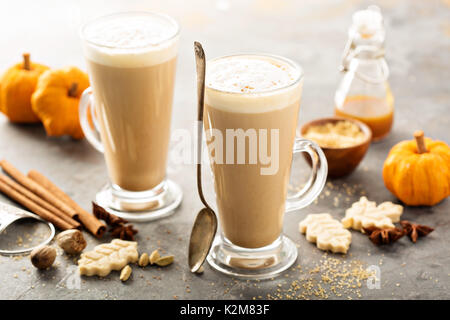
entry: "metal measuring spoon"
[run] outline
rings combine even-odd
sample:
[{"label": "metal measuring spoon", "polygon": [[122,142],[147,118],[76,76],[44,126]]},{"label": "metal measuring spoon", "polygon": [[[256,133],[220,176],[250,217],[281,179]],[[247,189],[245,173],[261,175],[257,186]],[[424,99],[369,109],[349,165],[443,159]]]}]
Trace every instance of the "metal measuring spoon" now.
[{"label": "metal measuring spoon", "polygon": [[50,234],[49,237],[39,244],[35,246],[29,248],[25,248],[16,250],[10,250],[0,249],[0,255],[12,255],[28,253],[34,249],[40,246],[48,244],[52,240],[55,235],[55,229],[52,223],[49,222],[32,213],[2,202],[0,202],[0,234],[10,225],[16,221],[20,219],[30,218],[41,222],[47,225],[50,230]]},{"label": "metal measuring spoon", "polygon": [[191,272],[195,273],[200,270],[208,254],[214,239],[217,229],[217,219],[216,215],[206,201],[202,189],[201,171],[202,133],[203,112],[204,106],[205,80],[205,70],[206,66],[204,50],[199,42],[194,42],[195,55],[196,59],[197,83],[198,107],[198,119],[199,124],[198,128],[197,155],[197,186],[199,197],[205,207],[200,210],[196,218],[191,232],[188,256],[188,263]]}]

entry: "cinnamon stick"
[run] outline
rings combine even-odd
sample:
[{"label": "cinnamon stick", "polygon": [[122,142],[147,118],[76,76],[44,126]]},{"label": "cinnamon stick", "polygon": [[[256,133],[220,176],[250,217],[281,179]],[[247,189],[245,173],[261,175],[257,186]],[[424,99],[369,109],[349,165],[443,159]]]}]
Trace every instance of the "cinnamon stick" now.
[{"label": "cinnamon stick", "polygon": [[59,199],[54,195],[38,184],[23,174],[11,164],[5,160],[0,161],[0,165],[6,173],[7,173],[15,180],[24,187],[35,194],[48,202],[54,206],[73,219],[78,219],[78,213],[64,202]]},{"label": "cinnamon stick", "polygon": [[12,188],[4,182],[0,180],[0,191],[12,199],[25,207],[31,211],[38,215],[45,220],[50,222],[60,229],[65,230],[72,229],[72,226],[68,223],[60,218],[54,215],[50,212],[29,199]]},{"label": "cinnamon stick", "polygon": [[47,202],[19,184],[10,178],[5,175],[0,173],[0,181],[17,192],[35,203],[61,219],[71,225],[71,228],[77,229],[81,227],[80,223],[72,219],[56,208]]},{"label": "cinnamon stick", "polygon": [[104,234],[106,230],[106,226],[99,220],[95,216],[91,214],[86,211],[81,207],[63,191],[47,178],[36,170],[31,170],[28,174],[28,178],[29,178],[50,192],[59,199],[72,208],[78,213],[78,218],[86,228],[88,230],[95,236],[100,237]]},{"label": "cinnamon stick", "polygon": [[424,139],[424,132],[420,130],[419,131],[415,131],[414,133],[415,141],[416,139],[417,149],[419,154],[426,153],[427,151]]}]

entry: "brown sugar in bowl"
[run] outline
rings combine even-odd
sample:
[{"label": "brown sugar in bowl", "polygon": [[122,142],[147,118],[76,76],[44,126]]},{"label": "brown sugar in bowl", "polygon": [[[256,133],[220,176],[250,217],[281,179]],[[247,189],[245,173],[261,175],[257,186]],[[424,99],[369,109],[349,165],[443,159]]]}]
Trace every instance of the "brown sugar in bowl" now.
[{"label": "brown sugar in bowl", "polygon": [[[328,118],[322,118],[311,121],[305,124],[301,128],[301,135],[304,136],[310,127],[323,125],[327,123],[336,123],[340,121],[347,121],[356,124],[364,135],[365,139],[361,142],[354,145],[343,147],[323,147],[318,143],[327,158],[328,166],[328,176],[332,178],[338,178],[349,174],[354,171],[364,157],[370,145],[372,134],[370,128],[360,121],[353,119],[338,117],[330,117]],[[309,157],[306,156],[308,163],[311,163]]]}]

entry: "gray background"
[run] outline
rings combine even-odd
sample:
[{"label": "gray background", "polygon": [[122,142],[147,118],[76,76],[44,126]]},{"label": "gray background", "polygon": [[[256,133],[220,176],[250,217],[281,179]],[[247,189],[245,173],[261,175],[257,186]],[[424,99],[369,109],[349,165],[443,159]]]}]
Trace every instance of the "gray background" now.
[{"label": "gray background", "polygon": [[[411,138],[413,130],[423,129],[427,136],[450,142],[449,94],[450,1],[438,1],[378,1],[386,18],[387,36],[387,59],[392,71],[390,80],[395,99],[395,122],[393,131],[387,139],[372,146],[357,171],[347,178],[333,181],[334,188],[327,187],[317,202],[299,212],[286,214],[284,232],[298,244],[299,258],[297,262],[305,272],[301,275],[296,267],[277,279],[258,282],[238,281],[219,274],[207,267],[202,277],[189,274],[186,261],[187,243],[193,218],[201,206],[195,191],[195,171],[192,165],[171,165],[168,175],[180,184],[184,192],[183,204],[172,217],[155,222],[135,225],[139,230],[139,250],[148,252],[159,247],[175,256],[175,264],[165,269],[133,267],[133,277],[125,284],[120,283],[117,271],[103,279],[77,277],[74,262],[60,253],[54,268],[40,273],[32,267],[27,257],[0,257],[0,298],[9,299],[230,299],[266,298],[279,290],[284,298],[293,280],[309,276],[307,270],[314,268],[325,255],[298,233],[298,222],[308,213],[330,212],[335,217],[343,217],[345,209],[364,192],[372,200],[379,202],[395,199],[383,185],[381,170],[389,149],[398,141]],[[300,1],[286,0],[222,1],[167,1],[158,1],[97,1],[2,1],[0,5],[0,69],[4,70],[20,59],[22,52],[30,51],[34,60],[55,67],[75,65],[85,69],[77,32],[79,25],[88,18],[114,11],[141,9],[165,12],[179,19],[182,29],[172,127],[191,130],[195,117],[195,70],[192,44],[195,39],[203,43],[208,58],[241,51],[268,52],[288,57],[301,63],[305,71],[304,91],[299,119],[300,125],[314,118],[332,115],[334,93],[340,76],[337,70],[353,11],[368,6],[369,1]],[[449,203],[447,199],[434,207],[405,208],[403,218],[436,227],[431,235],[414,245],[405,237],[392,246],[376,247],[362,234],[352,231],[353,241],[347,257],[329,254],[341,261],[359,260],[364,266],[377,265],[381,272],[381,289],[369,290],[363,281],[359,296],[368,299],[395,298],[450,299]],[[107,179],[103,156],[95,151],[86,141],[46,138],[43,127],[11,125],[0,115],[0,157],[7,159],[24,172],[35,168],[50,178],[85,208],[90,209],[90,201]],[[0,241],[2,245],[14,246],[18,233],[32,231],[28,224],[23,224],[8,232]],[[329,298],[360,298],[354,292],[340,297],[330,294]],[[89,249],[100,243],[87,234]],[[337,208],[333,204],[334,196],[341,199]],[[312,293],[309,298],[318,298]]]}]

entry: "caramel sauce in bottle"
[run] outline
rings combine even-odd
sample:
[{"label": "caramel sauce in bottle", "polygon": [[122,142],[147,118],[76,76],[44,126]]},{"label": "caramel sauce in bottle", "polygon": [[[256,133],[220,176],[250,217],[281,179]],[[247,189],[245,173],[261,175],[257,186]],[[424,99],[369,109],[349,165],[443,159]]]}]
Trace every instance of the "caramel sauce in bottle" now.
[{"label": "caramel sauce in bottle", "polygon": [[358,11],[352,16],[352,24],[349,30],[349,37],[344,50],[343,59],[340,69],[344,73],[335,95],[335,115],[360,120],[370,127],[372,134],[372,141],[378,141],[384,138],[391,131],[394,115],[394,99],[388,82],[389,70],[387,63],[384,57],[385,53],[384,45],[385,35],[383,20],[380,9],[370,5],[367,9]]},{"label": "caramel sauce in bottle", "polygon": [[388,135],[392,127],[394,114],[393,96],[389,93],[386,98],[382,98],[358,95],[349,96],[345,98],[344,102],[341,107],[335,106],[335,115],[338,116],[352,118],[363,122],[369,126],[372,131],[372,141],[379,141]]}]

